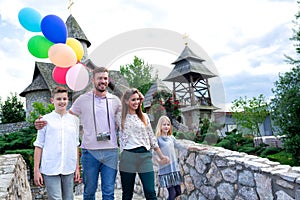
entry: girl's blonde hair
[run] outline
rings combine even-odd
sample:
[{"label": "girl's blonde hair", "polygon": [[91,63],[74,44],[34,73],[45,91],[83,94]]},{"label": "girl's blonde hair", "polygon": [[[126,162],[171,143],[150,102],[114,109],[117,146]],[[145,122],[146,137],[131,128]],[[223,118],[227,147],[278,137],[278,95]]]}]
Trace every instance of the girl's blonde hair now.
[{"label": "girl's blonde hair", "polygon": [[161,116],[158,121],[156,128],[156,136],[159,137],[161,136],[162,132],[161,130],[163,122],[165,122],[165,121],[169,123],[170,125],[170,129],[167,134],[168,135],[172,135],[172,125],[170,120],[169,117],[168,117],[164,115],[165,116]]},{"label": "girl's blonde hair", "polygon": [[[128,113],[128,104],[127,106],[126,101],[129,101],[129,98],[134,94],[138,94],[140,97],[140,93],[139,90],[135,88],[131,88],[131,89],[126,90],[121,99],[122,106],[121,123],[121,128],[124,129],[124,125],[127,113]],[[144,124],[146,127],[147,125],[146,119],[142,111],[142,104],[140,101],[140,104],[138,108],[136,109],[136,113],[137,115]]]}]

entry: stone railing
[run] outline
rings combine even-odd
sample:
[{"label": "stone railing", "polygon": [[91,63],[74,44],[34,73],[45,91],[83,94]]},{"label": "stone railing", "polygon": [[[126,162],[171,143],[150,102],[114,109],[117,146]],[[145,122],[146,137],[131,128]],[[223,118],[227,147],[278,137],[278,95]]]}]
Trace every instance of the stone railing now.
[{"label": "stone railing", "polygon": [[[267,159],[224,149],[224,148],[208,146],[197,144],[200,147],[208,149],[200,151],[191,151],[185,150],[177,152],[179,160],[180,167],[184,180],[181,186],[182,192],[180,199],[195,199],[212,200],[216,199],[235,200],[257,200],[261,199],[268,200],[300,200],[300,167],[293,167],[286,165],[281,165],[277,162],[272,162]],[[31,199],[30,187],[27,181],[25,162],[20,155],[4,155],[0,157],[0,199]],[[159,199],[167,199],[167,192],[166,188],[160,188],[157,181],[156,188]],[[137,177],[135,188],[135,193],[139,194],[143,194],[142,185]],[[193,141],[179,140],[184,146],[196,145]],[[82,184],[76,188],[75,194],[78,195],[82,194]],[[116,188],[121,189],[120,179],[117,176]],[[157,166],[155,163],[154,168],[156,172],[156,182],[157,180]]]},{"label": "stone railing", "polygon": [[29,182],[28,181],[26,164],[24,160],[21,155],[17,154],[8,154],[6,155],[1,155],[0,158],[0,199],[11,200],[31,200],[32,198]]},{"label": "stone railing", "polygon": [[[181,170],[184,180],[182,186],[182,192],[181,199],[207,199],[211,200],[215,199],[236,200],[257,200],[261,199],[268,200],[300,200],[300,167],[292,167],[285,165],[281,165],[277,162],[272,162],[267,159],[249,155],[233,151],[227,150],[223,148],[200,145],[198,146],[209,149],[201,151],[177,151]],[[167,199],[168,191],[164,188],[160,188],[156,182],[159,199]],[[138,180],[138,185],[134,188],[136,193],[142,194],[142,189]],[[190,141],[182,140],[182,143],[187,146],[196,144]],[[154,170],[157,171],[157,165]]]}]

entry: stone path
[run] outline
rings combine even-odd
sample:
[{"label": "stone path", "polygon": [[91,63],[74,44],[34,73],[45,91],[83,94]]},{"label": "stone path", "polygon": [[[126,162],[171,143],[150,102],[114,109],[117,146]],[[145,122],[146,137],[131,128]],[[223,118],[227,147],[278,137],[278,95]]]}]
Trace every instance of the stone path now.
[{"label": "stone path", "polygon": [[[122,190],[120,189],[115,189],[115,200],[121,200],[122,198]],[[146,199],[140,195],[134,194],[133,199],[134,200],[141,200]],[[81,200],[83,199],[83,195],[75,195],[74,198],[75,196],[74,200]],[[97,192],[96,194],[96,198],[97,200],[101,200],[102,199],[101,194],[101,192]]]}]

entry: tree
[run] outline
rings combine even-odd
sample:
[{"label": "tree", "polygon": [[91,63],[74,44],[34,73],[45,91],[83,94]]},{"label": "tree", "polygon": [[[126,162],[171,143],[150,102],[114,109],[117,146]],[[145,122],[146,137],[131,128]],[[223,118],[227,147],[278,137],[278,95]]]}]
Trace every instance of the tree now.
[{"label": "tree", "polygon": [[18,122],[25,121],[26,115],[26,110],[25,112],[23,103],[18,99],[16,92],[14,95],[12,92],[10,97],[9,95],[4,103],[0,102],[0,113],[1,123],[5,124],[6,123],[13,123]]},{"label": "tree", "polygon": [[264,95],[260,94],[258,97],[254,97],[251,99],[247,99],[247,97],[243,98],[241,97],[237,99],[232,102],[233,104],[231,108],[233,118],[235,118],[237,123],[238,129],[243,131],[250,130],[253,135],[257,136],[261,136],[260,130],[259,127],[264,121],[269,113],[268,108],[268,104],[265,99]]},{"label": "tree", "polygon": [[27,119],[27,121],[34,123],[35,120],[40,116],[42,116],[48,113],[49,113],[55,109],[53,104],[49,104],[45,105],[43,103],[39,102],[33,102],[33,106],[32,104],[33,109],[30,113]]},{"label": "tree", "polygon": [[300,113],[300,67],[298,66],[291,70],[291,72],[287,72],[283,75],[279,75],[279,80],[275,82],[275,88],[271,90],[275,96],[271,101],[272,115],[272,119],[275,125],[279,126],[279,131],[281,135],[285,135],[284,144],[285,149],[293,155],[294,162],[296,162],[298,166],[300,163]]},{"label": "tree", "polygon": [[134,87],[140,90],[142,94],[145,94],[150,88],[153,82],[153,80],[151,74],[151,73],[153,69],[151,65],[145,64],[144,60],[141,59],[134,55],[134,59],[132,64],[127,64],[124,66],[120,66],[120,72],[128,82],[130,87]]},{"label": "tree", "polygon": [[[279,79],[275,82],[275,86],[272,90],[274,97],[271,101],[272,117],[274,124],[278,126],[279,130],[278,130],[281,135],[285,135],[284,146],[287,152],[291,153],[294,161],[295,165],[299,166],[300,164],[300,113],[300,60],[298,59],[295,59],[289,56],[286,56],[288,64],[294,65],[290,72],[287,72],[283,74],[279,74]],[[290,40],[294,41],[295,50],[299,58],[300,52],[300,26],[298,22],[300,17],[300,11],[295,15],[296,19],[294,22],[295,27],[293,30],[293,36]],[[296,3],[300,4],[300,2]]]}]

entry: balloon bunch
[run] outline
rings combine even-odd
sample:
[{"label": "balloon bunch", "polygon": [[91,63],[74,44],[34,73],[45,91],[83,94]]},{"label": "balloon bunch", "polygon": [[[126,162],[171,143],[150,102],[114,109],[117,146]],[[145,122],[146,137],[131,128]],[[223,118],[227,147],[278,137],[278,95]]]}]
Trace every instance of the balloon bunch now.
[{"label": "balloon bunch", "polygon": [[51,62],[55,65],[55,67],[52,73],[53,80],[59,84],[67,84],[69,88],[75,91],[79,91],[83,89],[88,85],[89,79],[88,69],[80,62],[84,54],[84,50],[82,44],[77,39],[69,37],[66,25],[61,18],[55,15],[48,15],[42,18],[41,14],[33,8],[26,7],[19,11],[18,18],[21,25],[27,30],[33,32],[42,32],[43,35],[36,35],[30,38],[27,45],[29,52],[34,56],[38,58],[49,58]]}]

